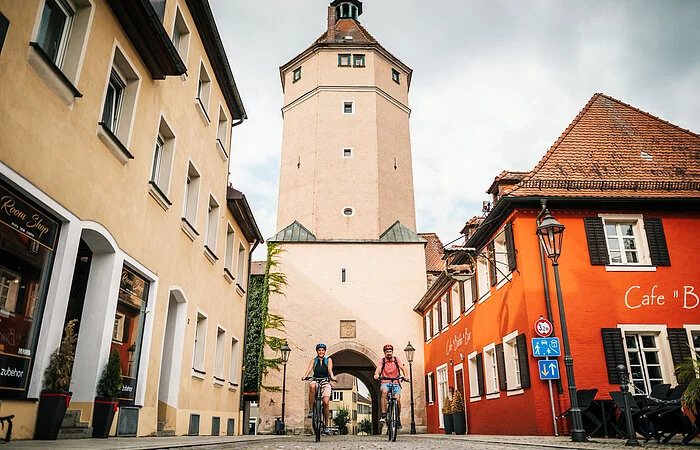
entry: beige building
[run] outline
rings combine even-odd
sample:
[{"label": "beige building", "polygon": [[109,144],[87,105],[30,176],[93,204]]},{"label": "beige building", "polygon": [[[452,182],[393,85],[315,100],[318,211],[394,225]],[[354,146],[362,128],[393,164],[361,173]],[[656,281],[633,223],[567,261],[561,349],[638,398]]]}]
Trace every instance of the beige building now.
[{"label": "beige building", "polygon": [[[277,227],[279,232],[270,240],[283,246],[279,269],[289,277],[284,296],[270,296],[270,310],[286,318],[286,337],[292,350],[287,368],[286,429],[308,429],[306,385],[296,381],[302,376],[318,342],[326,343],[337,373],[355,374],[370,389],[375,432],[379,417],[379,385],[372,377],[384,344],[392,342],[400,359],[408,342],[421,342],[422,326],[410,309],[426,290],[425,240],[416,234],[409,121],[408,93],[413,71],[390,53],[359,23],[363,2],[334,0],[328,9],[328,27],[314,44],[280,68],[284,97],[283,116],[284,120]],[[261,432],[270,431],[280,411],[281,393],[261,393]],[[416,421],[420,430],[424,423],[422,349],[416,351],[415,375]],[[409,395],[403,398],[402,421],[410,424]],[[281,386],[281,374],[270,373],[264,384]]]},{"label": "beige building", "polygon": [[[346,373],[338,375],[338,382],[333,384],[333,388],[329,404],[332,420],[338,415],[340,409],[347,409],[349,414],[349,420],[346,426],[349,434],[356,434],[357,426],[357,379],[353,376]],[[335,427],[335,422],[330,425]]]},{"label": "beige building", "polygon": [[244,195],[227,185],[232,128],[247,118],[207,0],[0,0],[0,14],[10,22],[0,50],[0,321],[0,366],[16,368],[16,378],[0,377],[1,415],[16,414],[14,436],[22,440],[33,437],[44,372],[68,319],[79,318],[79,334],[71,387],[70,415],[89,428],[97,382],[112,350],[120,352],[124,379],[120,411],[112,431],[124,435],[241,433],[239,402],[249,254],[262,239]]},{"label": "beige building", "polygon": [[357,397],[357,412],[356,421],[358,425],[357,434],[359,434],[359,424],[364,420],[372,421],[371,410],[371,400],[367,398],[358,392]]}]

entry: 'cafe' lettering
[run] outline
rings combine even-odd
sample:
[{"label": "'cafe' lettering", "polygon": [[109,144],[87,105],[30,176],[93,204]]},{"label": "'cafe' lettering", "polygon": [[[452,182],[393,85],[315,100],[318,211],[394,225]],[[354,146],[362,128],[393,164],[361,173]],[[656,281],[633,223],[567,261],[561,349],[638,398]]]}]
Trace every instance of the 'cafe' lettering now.
[{"label": "'cafe' lettering", "polygon": [[700,304],[700,297],[694,292],[694,286],[683,286],[683,290],[674,290],[671,299],[657,291],[658,285],[653,286],[648,293],[641,292],[641,287],[636,285],[630,287],[626,292],[624,297],[625,305],[630,309],[636,309],[644,307],[659,307],[666,306],[670,302],[675,304],[674,299],[682,299],[683,303],[683,309],[696,309]]}]

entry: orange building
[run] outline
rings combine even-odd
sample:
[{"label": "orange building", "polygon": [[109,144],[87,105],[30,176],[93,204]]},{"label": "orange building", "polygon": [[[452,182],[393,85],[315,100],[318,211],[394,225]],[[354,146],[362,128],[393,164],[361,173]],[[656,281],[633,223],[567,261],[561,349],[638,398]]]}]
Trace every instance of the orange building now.
[{"label": "orange building", "polygon": [[[414,310],[424,317],[427,421],[429,433],[441,433],[443,417],[439,410],[451,386],[465,393],[468,433],[554,435],[554,417],[570,407],[563,356],[558,359],[562,385],[541,381],[537,360],[533,355],[534,322],[542,316],[554,323],[554,336],[561,336],[554,277],[550,260],[541,253],[536,231],[543,200],[554,218],[565,226],[559,273],[577,389],[598,389],[596,400],[610,399],[609,392],[620,390],[620,376],[615,367],[623,363],[637,393],[647,393],[658,383],[678,384],[672,370],[677,363],[700,349],[700,238],[695,230],[700,228],[700,136],[603,94],[596,93],[530,173],[505,172],[498,176],[487,192],[493,195],[493,207],[485,218],[471,219],[464,228],[464,252],[447,252],[449,264],[463,273],[455,275],[446,270],[436,278]],[[567,431],[567,425],[557,420],[558,432]]]}]

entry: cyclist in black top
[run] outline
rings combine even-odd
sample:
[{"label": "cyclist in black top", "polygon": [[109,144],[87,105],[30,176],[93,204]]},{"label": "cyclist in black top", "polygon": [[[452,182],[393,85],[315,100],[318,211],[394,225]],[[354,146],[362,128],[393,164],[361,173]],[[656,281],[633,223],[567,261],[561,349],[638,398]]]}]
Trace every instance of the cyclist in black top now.
[{"label": "cyclist in black top", "polygon": [[[333,363],[331,357],[325,357],[326,351],[326,345],[320,342],[316,347],[317,356],[311,359],[302,380],[307,377],[313,372],[314,377],[319,378],[328,377],[332,381],[338,381],[333,373]],[[329,404],[331,393],[331,387],[330,383],[321,385],[326,428],[330,425],[329,416],[330,415]],[[318,382],[310,381],[309,398],[309,407],[313,405]],[[310,408],[308,412],[308,417],[312,417],[312,411]]]}]

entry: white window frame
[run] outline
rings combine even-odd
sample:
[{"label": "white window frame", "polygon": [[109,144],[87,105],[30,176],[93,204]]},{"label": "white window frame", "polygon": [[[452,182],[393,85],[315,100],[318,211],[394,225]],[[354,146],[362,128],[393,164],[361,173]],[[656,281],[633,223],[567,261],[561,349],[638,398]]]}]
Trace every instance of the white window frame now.
[{"label": "white window frame", "polygon": [[439,420],[440,428],[444,429],[444,420],[442,412],[442,408],[444,403],[444,399],[449,395],[449,381],[448,367],[446,363],[436,368],[437,382],[437,395],[439,412]]},{"label": "white window frame", "polygon": [[459,322],[461,318],[461,302],[460,291],[461,287],[459,282],[456,282],[452,285],[450,293],[452,318],[452,323],[453,325]]},{"label": "white window frame", "polygon": [[[347,115],[354,115],[355,113],[355,102],[350,100],[343,100],[341,104],[341,110],[342,114]],[[345,109],[346,105],[350,105],[351,111],[349,112],[345,112]]]},{"label": "white window frame", "polygon": [[[193,347],[192,368],[191,375],[197,378],[204,379],[205,375],[204,369],[206,360],[206,340],[208,320],[208,315],[199,309],[197,309],[195,316],[195,323],[193,341]],[[200,316],[202,323],[200,326]]]},{"label": "white window frame", "polygon": [[435,402],[434,381],[435,374],[432,372],[427,373],[428,379],[428,387],[427,385],[428,393],[428,404],[432,406]]},{"label": "white window frame", "polygon": [[[652,265],[651,258],[644,225],[643,215],[639,214],[598,214],[598,217],[602,219],[606,246],[610,263],[606,267],[606,271],[656,271],[656,267]],[[637,246],[639,263],[627,263],[624,248],[620,246],[620,251],[623,259],[623,263],[613,263],[612,258],[611,251],[608,245],[608,235],[606,226],[611,223],[619,224],[622,223],[631,223],[633,227],[634,236]],[[621,235],[618,241],[622,244]]]},{"label": "white window frame", "polygon": [[692,348],[691,356],[694,360],[700,358],[700,347],[694,347],[694,343],[692,335],[693,333],[700,334],[700,324],[687,324],[683,326],[686,330],[688,336],[689,342],[688,344],[691,350]]},{"label": "white window frame", "polygon": [[447,291],[441,296],[440,303],[440,310],[442,322],[442,327],[441,332],[446,330],[450,327],[450,322],[448,319],[448,311],[449,305],[448,303],[449,291]]},{"label": "white window frame", "polygon": [[506,373],[507,396],[519,395],[524,393],[524,389],[522,387],[522,378],[520,371],[519,358],[523,355],[519,355],[517,343],[518,330],[516,330],[503,337],[503,342],[504,358]]},{"label": "white window frame", "polygon": [[188,25],[185,19],[179,4],[176,5],[176,11],[171,39],[180,57],[187,67],[187,61],[189,52],[191,37],[190,27]]},{"label": "white window frame", "polygon": [[492,343],[483,347],[483,358],[484,374],[486,399],[494,399],[500,397],[500,388],[499,384],[497,358],[496,354],[495,343]]},{"label": "white window frame", "polygon": [[224,274],[227,279],[231,282],[236,279],[233,273],[233,264],[235,256],[234,253],[235,242],[235,238],[236,234],[233,225],[229,222],[227,222],[226,243],[225,250],[224,269]]},{"label": "white window frame", "polygon": [[226,343],[227,342],[226,335],[227,333],[225,328],[219,323],[217,326],[215,354],[214,366],[213,383],[217,386],[224,386],[224,355]]},{"label": "white window frame", "polygon": [[196,226],[200,191],[201,187],[201,177],[200,172],[191,160],[189,160],[185,185],[185,193],[183,201],[183,209],[182,216],[183,222],[182,229],[193,242],[197,235]]},{"label": "white window frame", "polygon": [[[629,372],[630,368],[630,364],[626,338],[627,333],[642,334],[657,334],[657,338],[659,354],[659,358],[663,380],[663,383],[676,384],[676,379],[673,370],[674,366],[672,360],[672,356],[668,339],[667,326],[660,324],[636,324],[628,325],[618,325],[618,327],[621,330],[628,371],[628,376],[631,381],[631,376]],[[630,384],[630,393],[634,391]]]},{"label": "white window frame", "polygon": [[474,351],[467,355],[469,372],[470,394],[469,402],[475,402],[481,400],[481,395],[479,394],[478,377],[478,373],[477,358],[478,352]]},{"label": "white window frame", "polygon": [[473,311],[476,303],[479,299],[474,299],[473,296],[472,283],[477,283],[477,278],[475,276],[468,279],[463,283],[462,288],[464,289],[465,303],[465,308],[464,315],[467,315]]},{"label": "white window frame", "polygon": [[335,390],[333,391],[332,392],[332,396],[331,401],[338,402],[344,401],[343,400],[343,392],[341,391]]},{"label": "white window frame", "polygon": [[223,161],[227,161],[229,156],[229,132],[230,128],[229,124],[230,122],[223,104],[219,103],[219,113],[217,125],[217,131],[216,146]]},{"label": "white window frame", "polygon": [[205,240],[205,254],[212,263],[215,263],[218,258],[216,256],[216,250],[218,234],[218,227],[220,211],[220,203],[210,191],[207,212],[207,216]]},{"label": "white window frame", "polygon": [[509,266],[508,255],[506,241],[506,234],[504,229],[494,238],[494,249],[495,253],[494,258],[496,266],[496,278],[497,280],[496,289],[499,289],[513,278]]},{"label": "white window frame", "polygon": [[240,352],[239,347],[239,339],[235,336],[231,336],[231,352],[229,368],[229,389],[234,390],[238,388],[239,384],[239,355]]},{"label": "white window frame", "polygon": [[435,337],[439,335],[441,330],[440,331],[439,323],[438,314],[441,314],[440,307],[440,301],[437,301],[432,307],[433,315],[432,313],[433,323],[433,337]]},{"label": "white window frame", "polygon": [[431,332],[430,333],[431,327],[430,316],[427,311],[424,317],[424,326],[425,342],[427,342],[431,341],[432,337]]},{"label": "white window frame", "polygon": [[194,101],[201,118],[205,125],[209,125],[211,120],[208,113],[211,99],[212,84],[212,80],[208,70],[207,70],[203,60],[201,58],[200,61],[198,79],[196,90],[196,95]]},{"label": "white window frame", "polygon": [[488,261],[485,253],[481,253],[477,259],[477,281],[478,293],[479,297],[478,304],[483,302],[490,297],[490,279],[488,267]]},{"label": "white window frame", "polygon": [[247,252],[247,250],[242,241],[239,241],[238,249],[237,262],[237,272],[236,276],[237,284],[242,290],[247,290],[246,281],[245,283],[246,278]]}]

